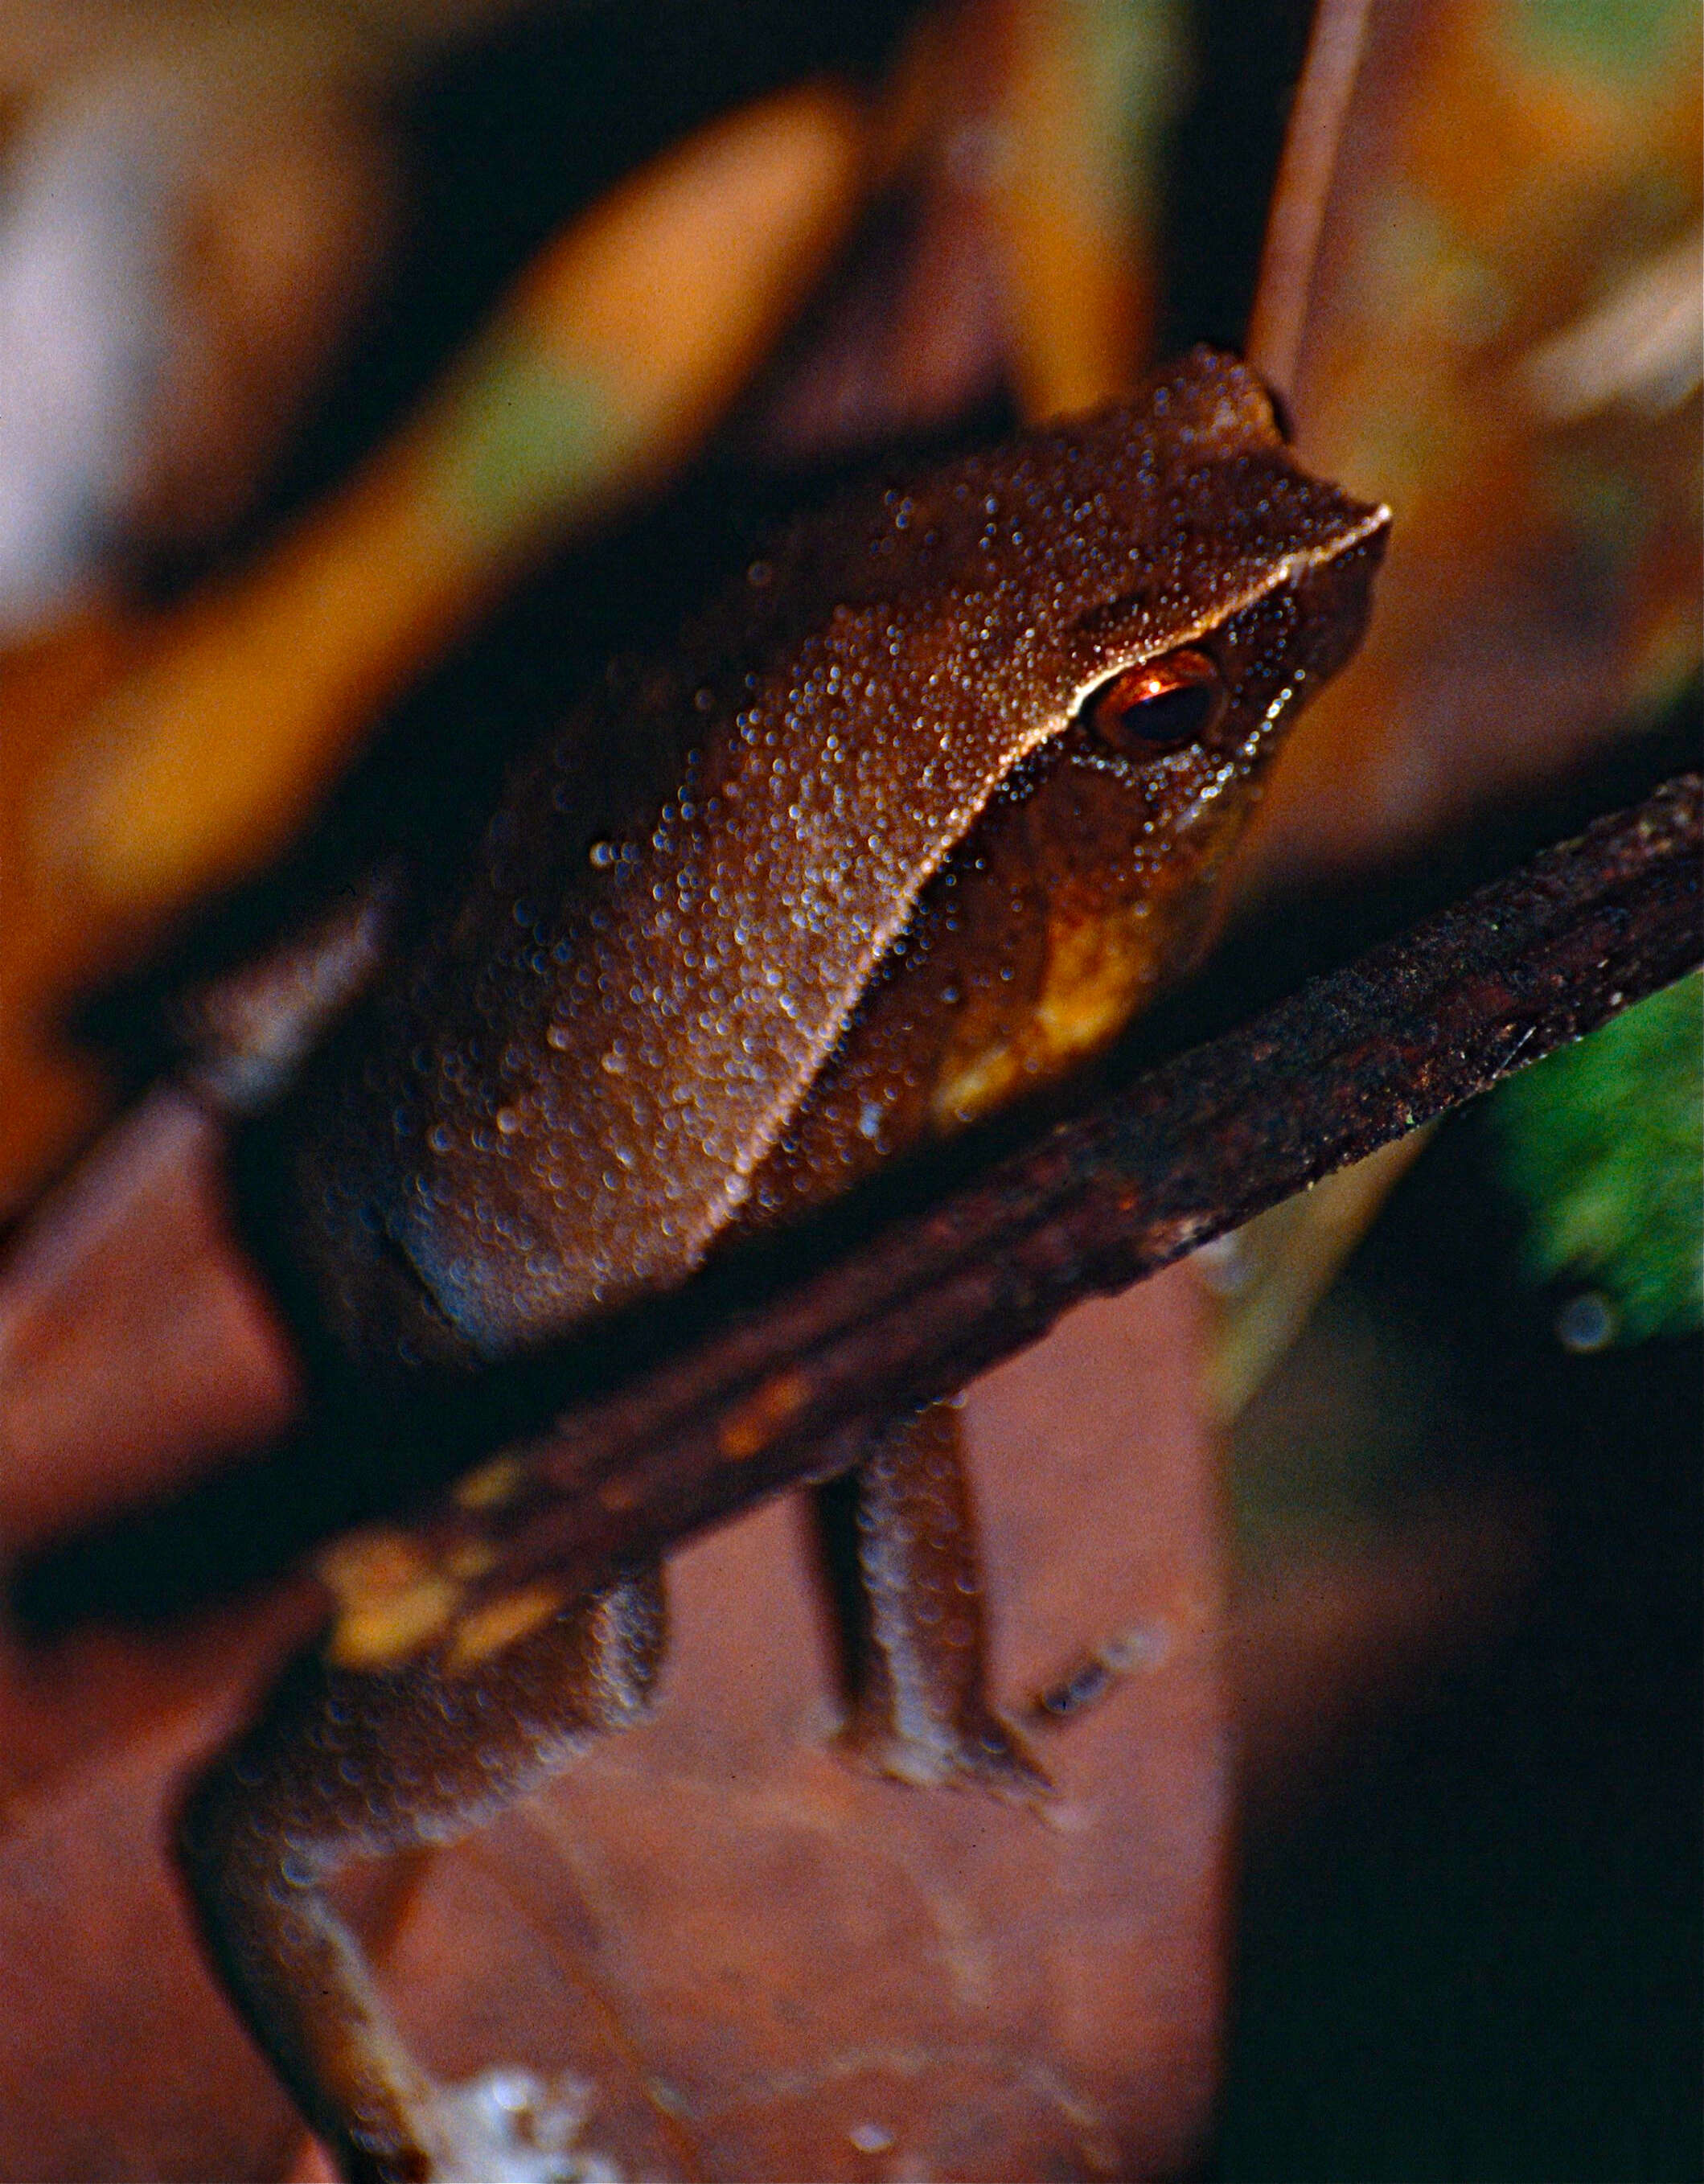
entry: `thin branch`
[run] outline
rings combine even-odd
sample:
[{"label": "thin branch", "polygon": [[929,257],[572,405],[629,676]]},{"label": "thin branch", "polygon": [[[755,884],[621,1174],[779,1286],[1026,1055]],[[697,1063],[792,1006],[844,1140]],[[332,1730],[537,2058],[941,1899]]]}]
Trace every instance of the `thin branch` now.
[{"label": "thin branch", "polygon": [[1273,389],[1287,399],[1293,396],[1317,252],[1344,125],[1360,66],[1371,0],[1317,0],[1307,53],[1293,104],[1269,218],[1245,347],[1248,360]]},{"label": "thin branch", "polygon": [[823,1477],[856,1461],[866,1433],[905,1407],[942,1396],[1038,1337],[1076,1301],[1128,1285],[1318,1178],[1451,1109],[1682,974],[1700,961],[1701,777],[1687,775],[1346,968],[1320,978],[1243,1027],[1140,1077],[921,1214],[908,1217],[621,1389],[567,1413],[532,1451],[538,1485],[510,1510],[497,1585],[545,1568],[589,1583],[621,1557],[665,1544],[801,1479]]}]

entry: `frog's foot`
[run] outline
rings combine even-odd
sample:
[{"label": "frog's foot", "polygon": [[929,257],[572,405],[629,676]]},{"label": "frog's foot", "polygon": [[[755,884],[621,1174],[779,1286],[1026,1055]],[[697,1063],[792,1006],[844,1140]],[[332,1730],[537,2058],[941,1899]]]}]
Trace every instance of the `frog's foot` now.
[{"label": "frog's foot", "polygon": [[897,1726],[891,1716],[861,1715],[849,1726],[842,1739],[842,1747],[860,1763],[889,1778],[918,1787],[970,1787],[993,1793],[1014,1802],[1039,1806],[1053,1797],[1053,1785],[1016,1730],[985,1710],[970,1719],[935,1718]]},{"label": "frog's foot", "polygon": [[646,1705],[664,1646],[664,1604],[659,1573],[644,1570],[511,1627],[505,1643],[493,1643],[493,1625],[466,1616],[406,1651],[409,1627],[384,1592],[359,1632],[391,1641],[368,1666],[350,1666],[331,1652],[351,1625],[335,1624],[331,1641],[298,1656],[245,1736],[192,1786],[179,1819],[178,1849],[209,1950],[248,2021],[348,2184],[598,2184],[619,2174],[607,2159],[577,2142],[587,2103],[583,2086],[504,2070],[452,2090],[437,2086],[412,2058],[357,1938],[341,1918],[329,1883],[348,1860],[451,1841],[504,1795],[516,1795],[544,1780],[596,1732],[632,1720]]},{"label": "frog's foot", "polygon": [[427,2184],[621,2184],[621,2171],[607,2156],[580,2142],[592,2088],[569,2072],[543,2078],[521,2067],[498,2066],[456,2085],[437,2086],[420,2122],[432,2153]]},{"label": "frog's foot", "polygon": [[973,1511],[955,1408],[941,1403],[891,1425],[873,1439],[854,1480],[861,1616],[851,1676],[856,1696],[844,1745],[859,1761],[892,1778],[922,1786],[971,1786],[1033,1807],[1050,1797],[1052,1786],[1016,1731],[995,1713],[988,1697],[988,1651]]}]

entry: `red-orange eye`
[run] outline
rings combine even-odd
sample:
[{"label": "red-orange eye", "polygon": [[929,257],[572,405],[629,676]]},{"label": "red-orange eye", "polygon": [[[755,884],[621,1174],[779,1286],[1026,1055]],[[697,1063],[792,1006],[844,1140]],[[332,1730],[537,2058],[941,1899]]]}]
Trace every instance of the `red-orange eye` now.
[{"label": "red-orange eye", "polygon": [[1216,665],[1205,653],[1186,649],[1151,662],[1128,669],[1091,693],[1084,703],[1084,716],[1097,735],[1117,751],[1138,757],[1170,750],[1201,738],[1218,723],[1227,704],[1227,692]]}]

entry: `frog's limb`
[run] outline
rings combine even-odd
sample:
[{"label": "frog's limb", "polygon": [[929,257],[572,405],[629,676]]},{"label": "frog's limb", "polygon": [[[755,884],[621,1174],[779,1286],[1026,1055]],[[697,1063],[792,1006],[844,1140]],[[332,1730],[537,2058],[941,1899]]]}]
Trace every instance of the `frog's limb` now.
[{"label": "frog's limb", "polygon": [[943,1402],[894,1424],[877,1437],[855,1478],[857,1552],[864,1624],[857,1691],[846,1739],[860,1757],[888,1774],[919,1786],[970,1783],[1027,1801],[1045,1797],[1050,1786],[1014,1731],[994,1712],[987,1695],[987,1642],[974,1515],[955,1407]]},{"label": "frog's limb", "polygon": [[563,2184],[601,2172],[565,2142],[573,2133],[531,2089],[518,2101],[506,2074],[501,2098],[479,2100],[437,2087],[408,2054],[357,1941],[330,1903],[325,1885],[348,1860],[450,1840],[563,1764],[593,1733],[631,1722],[646,1709],[661,1660],[665,1628],[661,1574],[653,1569],[556,1610],[496,1649],[483,1642],[493,1623],[453,1622],[404,1662],[352,1669],[319,1651],[295,1662],[254,1727],[194,1785],[182,1813],[178,1847],[209,1944],[254,2035],[354,2184],[404,2184],[474,2176]]}]

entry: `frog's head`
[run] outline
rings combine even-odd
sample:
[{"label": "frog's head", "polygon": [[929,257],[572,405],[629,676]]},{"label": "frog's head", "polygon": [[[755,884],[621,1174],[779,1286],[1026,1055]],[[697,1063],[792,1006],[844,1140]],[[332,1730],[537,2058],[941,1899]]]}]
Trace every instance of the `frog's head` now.
[{"label": "frog's head", "polygon": [[918,918],[950,895],[952,932],[928,947],[960,1000],[933,1103],[938,1127],[971,1118],[1105,1043],[1195,956],[1213,898],[1212,882],[1245,823],[1271,760],[1302,705],[1355,650],[1388,530],[1388,511],[1358,502],[1296,466],[1260,382],[1233,359],[1199,349],[1155,378],[1133,402],[1036,433],[937,477],[924,493],[888,497],[836,575],[850,597],[860,569],[888,568],[871,587],[871,613],[904,641],[895,653],[916,693],[910,709],[889,705],[920,748],[906,763],[942,768],[944,740],[974,751],[986,794],[927,885]]},{"label": "frog's head", "polygon": [[[896,841],[910,807],[911,869],[891,895],[907,896],[1013,793],[1073,783],[1068,803],[1121,806],[1144,893],[1215,870],[1243,823],[1267,766],[1301,706],[1356,649],[1388,530],[1388,510],[1360,502],[1297,466],[1260,382],[1233,358],[1200,348],[1156,374],[1131,401],[1056,425],[848,504],[833,522],[808,521],[750,574],[756,589],[736,703],[755,690],[766,720],[784,712],[788,742],[807,751],[818,726],[870,760],[860,777],[883,805],[885,838]],[[1073,889],[1104,861],[1093,827],[1060,844],[1058,883]]]}]

